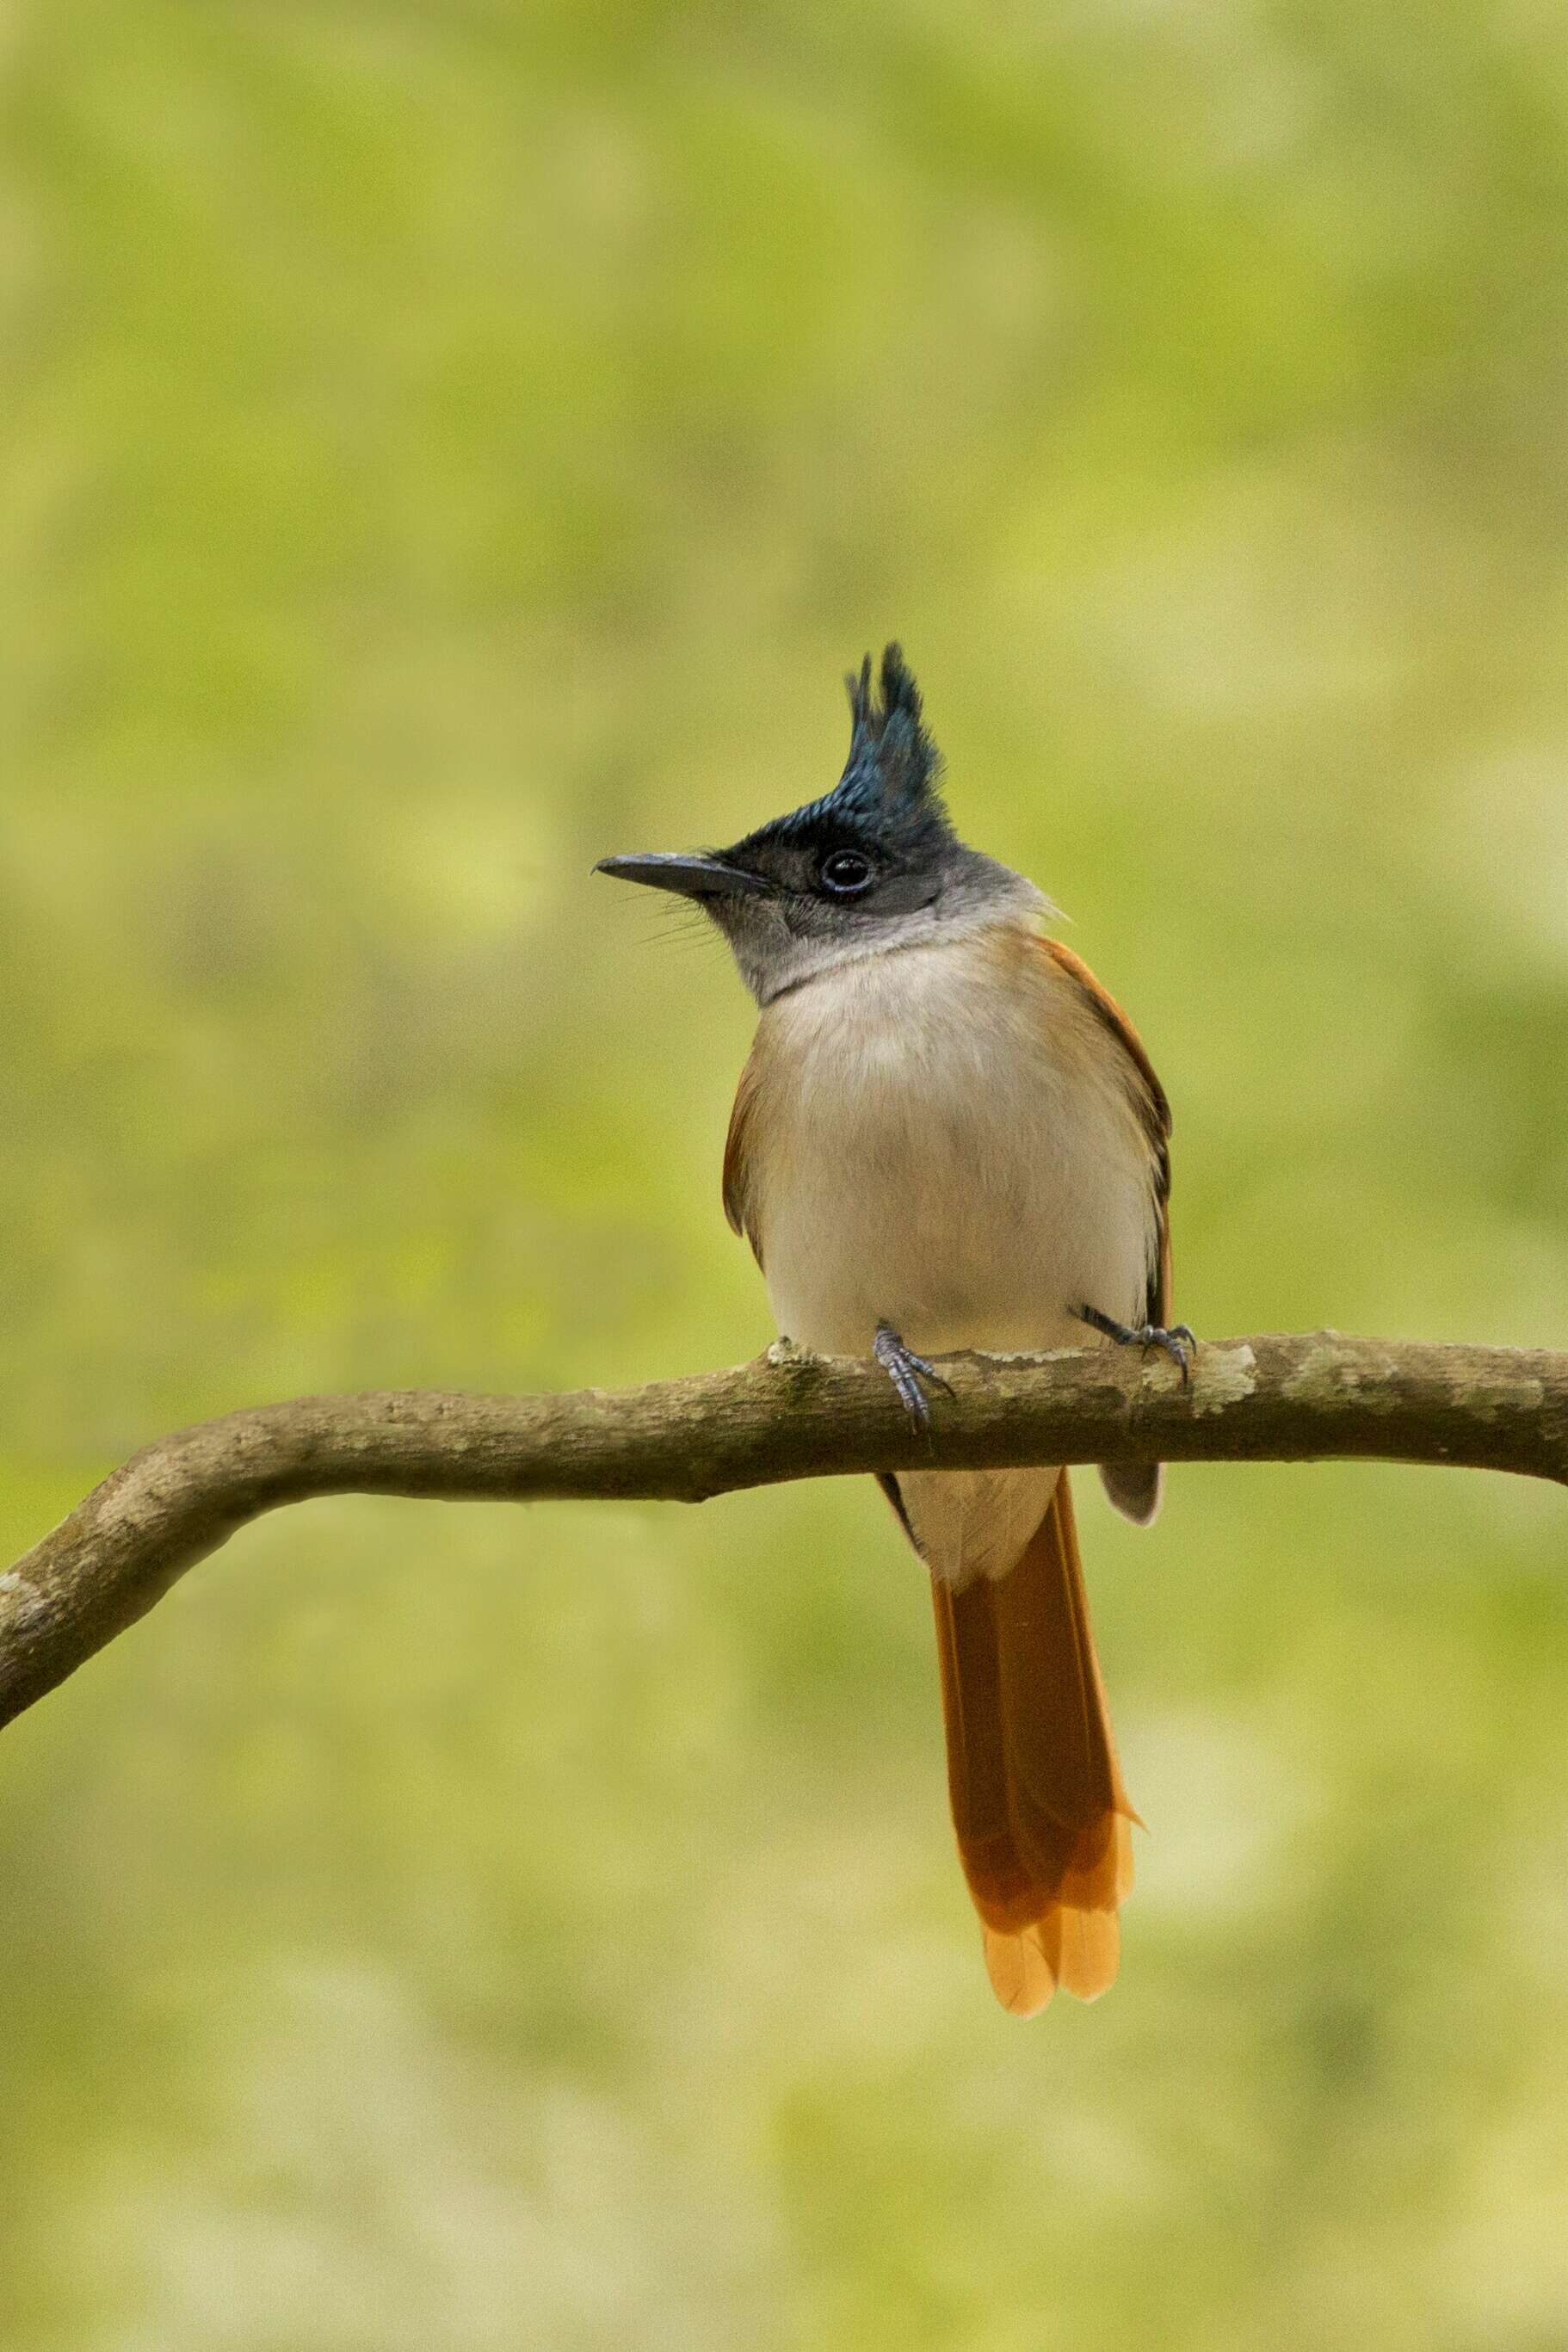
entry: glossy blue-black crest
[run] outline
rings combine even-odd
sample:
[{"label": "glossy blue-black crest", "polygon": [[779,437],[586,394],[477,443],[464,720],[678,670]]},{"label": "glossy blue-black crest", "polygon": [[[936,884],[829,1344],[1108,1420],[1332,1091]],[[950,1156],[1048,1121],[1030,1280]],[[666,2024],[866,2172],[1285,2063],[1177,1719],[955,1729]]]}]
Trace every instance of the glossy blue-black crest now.
[{"label": "glossy blue-black crest", "polygon": [[883,653],[879,692],[873,688],[871,656],[866,655],[858,677],[852,673],[846,679],[852,717],[851,744],[846,769],[832,798],[849,814],[916,816],[922,805],[934,805],[938,816],[942,815],[938,790],[942,765],[941,756],[925,728],[921,692],[897,643],[889,643]]},{"label": "glossy blue-black crest", "polygon": [[898,643],[888,644],[875,684],[870,655],[846,680],[852,715],[851,742],[845,770],[832,792],[760,829],[744,846],[766,841],[783,847],[847,836],[877,847],[901,865],[919,866],[938,855],[955,840],[940,792],[942,761],[923,723],[921,696]]}]

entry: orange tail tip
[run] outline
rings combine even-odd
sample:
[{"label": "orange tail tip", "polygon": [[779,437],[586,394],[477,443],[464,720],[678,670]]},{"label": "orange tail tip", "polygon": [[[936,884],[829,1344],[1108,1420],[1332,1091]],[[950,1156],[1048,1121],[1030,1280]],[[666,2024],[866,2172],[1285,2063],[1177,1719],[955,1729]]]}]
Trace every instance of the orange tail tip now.
[{"label": "orange tail tip", "polygon": [[1131,1823],[1136,1819],[1121,1782],[1089,1624],[1068,1477],[1063,1471],[1045,1518],[1014,1570],[999,1580],[978,1579],[959,1591],[933,1578],[952,1806],[962,1861],[983,1927],[988,1973],[999,2001],[1014,2015],[1035,2015],[1061,1983],[1080,1999],[1093,2000],[1115,1979],[1119,1953],[1118,1907],[1131,1887]]}]

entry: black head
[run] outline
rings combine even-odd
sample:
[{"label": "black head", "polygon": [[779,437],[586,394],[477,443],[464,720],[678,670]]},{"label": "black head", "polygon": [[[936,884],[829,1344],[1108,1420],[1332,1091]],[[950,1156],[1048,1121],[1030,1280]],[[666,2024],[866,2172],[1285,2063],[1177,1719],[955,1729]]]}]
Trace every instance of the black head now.
[{"label": "black head", "polygon": [[612,857],[595,870],[672,890],[700,901],[729,938],[748,982],[763,1003],[834,962],[912,942],[989,901],[1032,892],[1018,877],[959,842],[939,792],[942,761],[923,725],[921,697],[897,644],[887,646],[876,691],[869,655],[847,680],[853,732],[844,773],[831,793],[758,828],[726,850],[693,855]]}]

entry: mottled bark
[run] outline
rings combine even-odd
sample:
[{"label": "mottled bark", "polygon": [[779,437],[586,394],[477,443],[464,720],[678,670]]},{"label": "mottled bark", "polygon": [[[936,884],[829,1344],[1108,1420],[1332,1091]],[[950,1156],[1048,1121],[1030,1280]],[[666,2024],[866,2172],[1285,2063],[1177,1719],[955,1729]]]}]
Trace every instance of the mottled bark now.
[{"label": "mottled bark", "polygon": [[1349,1456],[1510,1471],[1568,1483],[1568,1354],[1385,1341],[1326,1333],[1206,1342],[1187,1387],[1167,1359],[1102,1348],[1026,1357],[958,1356],[944,1362],[953,1394],[935,1396],[930,1441],[910,1424],[881,1370],[865,1362],[808,1358],[784,1347],[736,1369],[629,1390],[519,1397],[399,1391],[303,1398],[201,1423],[151,1444],[99,1486],[0,1580],[0,1725],[37,1700],[152,1606],[182,1573],[260,1513],[312,1496],[353,1492],[456,1500],[565,1498],[700,1500],[725,1491],[810,1476],[916,1466],[962,1467],[1190,1459],[1276,1461]]}]

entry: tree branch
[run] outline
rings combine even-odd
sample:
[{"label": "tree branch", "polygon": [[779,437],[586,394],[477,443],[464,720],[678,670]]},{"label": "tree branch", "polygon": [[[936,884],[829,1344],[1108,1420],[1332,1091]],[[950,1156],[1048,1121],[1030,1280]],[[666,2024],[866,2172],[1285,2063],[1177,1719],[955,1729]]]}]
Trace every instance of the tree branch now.
[{"label": "tree branch", "polygon": [[156,1602],[179,1576],[252,1518],[285,1504],[346,1491],[451,1500],[702,1499],[722,1492],[804,1477],[882,1470],[1207,1459],[1273,1461],[1358,1457],[1510,1471],[1568,1483],[1568,1354],[1376,1340],[1327,1333],[1206,1342],[1186,1388],[1170,1361],[1115,1348],[946,1360],[952,1397],[936,1396],[931,1441],[911,1427],[880,1369],[851,1360],[809,1358],[784,1345],[740,1368],[628,1390],[521,1397],[403,1391],[304,1398],[231,1414],[166,1436],[139,1452],[0,1579],[0,1726],[35,1702]]}]

